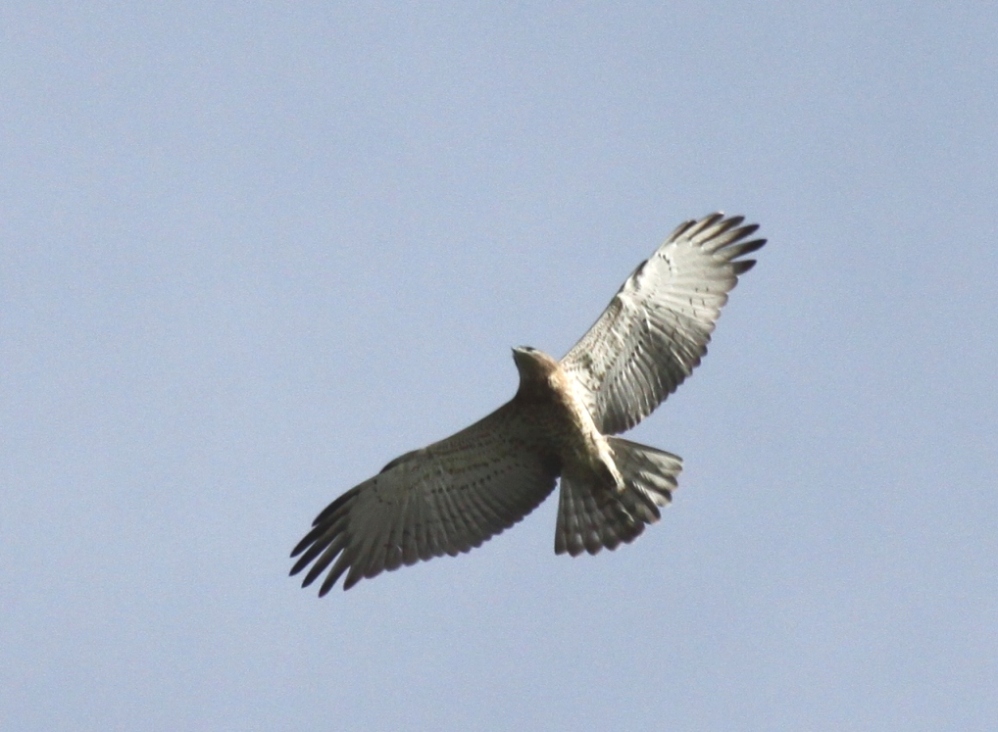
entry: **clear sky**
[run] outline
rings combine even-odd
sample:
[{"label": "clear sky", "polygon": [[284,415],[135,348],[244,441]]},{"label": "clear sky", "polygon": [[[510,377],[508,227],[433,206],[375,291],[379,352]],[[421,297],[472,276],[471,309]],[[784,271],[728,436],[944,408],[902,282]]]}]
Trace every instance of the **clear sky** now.
[{"label": "clear sky", "polygon": [[[998,10],[988,3],[252,3],[8,3],[0,14],[0,725],[11,731],[202,730],[986,730],[998,719],[998,293]],[[628,274],[682,220],[718,209],[747,215],[770,241],[730,299],[703,365],[632,437],[682,455],[686,465],[673,507],[632,546],[577,560],[553,555],[555,500],[473,553],[400,570],[320,600],[288,576],[290,551],[321,507],[398,455],[468,425],[510,397],[518,382],[509,347],[528,343],[560,357],[593,321]]]}]

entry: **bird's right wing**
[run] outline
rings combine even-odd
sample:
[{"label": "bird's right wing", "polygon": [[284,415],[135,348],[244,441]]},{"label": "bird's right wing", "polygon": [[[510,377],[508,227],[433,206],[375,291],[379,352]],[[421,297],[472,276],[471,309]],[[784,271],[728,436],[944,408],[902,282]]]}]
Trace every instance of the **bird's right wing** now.
[{"label": "bird's right wing", "polygon": [[318,594],[325,595],[345,572],[344,589],[348,589],[361,579],[438,556],[464,553],[522,519],[553,490],[560,468],[556,457],[542,454],[523,434],[516,405],[510,402],[482,420],[444,440],[394,459],[377,475],[343,494],[317,516],[311,530],[293,550],[292,557],[301,555],[291,571],[292,576],[312,564],[302,584],[307,587],[332,564]]},{"label": "bird's right wing", "polygon": [[697,221],[688,221],[679,226],[649,259],[642,263],[620,289],[596,323],[560,362],[574,379],[597,427],[606,435],[628,430],[653,411],[699,364],[729,291],[736,285],[738,276],[753,267],[755,260],[739,258],[764,246],[765,239],[747,240],[759,228],[755,225],[742,226],[743,217],[726,218],[718,212]]}]

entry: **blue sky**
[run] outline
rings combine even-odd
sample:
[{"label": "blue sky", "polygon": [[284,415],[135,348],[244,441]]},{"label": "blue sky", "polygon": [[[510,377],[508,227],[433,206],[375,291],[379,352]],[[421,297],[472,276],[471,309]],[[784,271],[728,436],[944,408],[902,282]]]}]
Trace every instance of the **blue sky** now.
[{"label": "blue sky", "polygon": [[[0,727],[13,730],[540,729],[936,730],[989,728],[998,716],[998,395],[994,383],[998,346],[998,136],[998,11],[983,4],[873,3],[364,4],[11,4],[0,13],[0,260]],[[679,221],[718,209],[747,215],[770,241],[727,305],[704,365],[632,437],[685,457],[681,487],[662,521],[627,548],[574,560],[553,555],[554,500],[472,554],[424,563],[319,599],[288,576],[288,553],[321,507],[401,453],[452,433],[509,399],[518,382],[509,347],[527,343],[560,357],[588,327],[627,275]]]}]

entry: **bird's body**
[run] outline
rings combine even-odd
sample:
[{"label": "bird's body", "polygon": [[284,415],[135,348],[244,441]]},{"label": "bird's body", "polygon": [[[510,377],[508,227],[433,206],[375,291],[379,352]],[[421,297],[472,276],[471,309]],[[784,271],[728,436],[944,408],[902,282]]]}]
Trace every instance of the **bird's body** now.
[{"label": "bird's body", "polygon": [[563,471],[590,477],[615,488],[622,487],[622,479],[616,467],[607,440],[596,427],[589,412],[575,387],[574,381],[556,360],[541,351],[528,347],[514,348],[514,360],[520,373],[520,386],[511,403],[521,417],[524,425],[530,425],[534,433],[532,441],[538,446],[550,443],[546,449],[556,456]]},{"label": "bird's body", "polygon": [[726,295],[755,261],[737,258],[760,248],[765,240],[744,241],[758,227],[741,225],[743,219],[715,214],[680,226],[653,255],[632,274],[591,329],[560,362],[529,346],[512,349],[521,382],[513,398],[493,413],[448,438],[395,458],[374,477],[347,492],[322,511],[291,556],[300,556],[291,574],[312,565],[302,585],[307,586],[332,565],[319,591],[323,596],[345,572],[345,590],[361,579],[436,556],[465,552],[520,520],[549,495],[558,479],[561,485],[555,544],[556,553],[594,553],[629,542],[660,517],[659,507],[669,503],[682,463],[678,456],[614,436],[636,424],[672,392],[700,361]]}]

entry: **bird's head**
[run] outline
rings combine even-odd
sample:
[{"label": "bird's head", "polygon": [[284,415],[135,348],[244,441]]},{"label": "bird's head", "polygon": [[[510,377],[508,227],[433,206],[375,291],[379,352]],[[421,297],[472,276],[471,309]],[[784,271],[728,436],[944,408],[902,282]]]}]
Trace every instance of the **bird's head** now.
[{"label": "bird's head", "polygon": [[527,346],[521,346],[512,348],[514,361],[519,371],[522,383],[526,381],[545,381],[554,372],[558,370],[558,363],[552,357],[537,349]]}]

